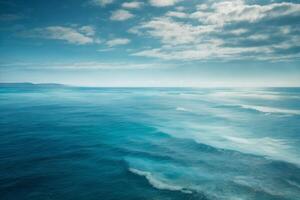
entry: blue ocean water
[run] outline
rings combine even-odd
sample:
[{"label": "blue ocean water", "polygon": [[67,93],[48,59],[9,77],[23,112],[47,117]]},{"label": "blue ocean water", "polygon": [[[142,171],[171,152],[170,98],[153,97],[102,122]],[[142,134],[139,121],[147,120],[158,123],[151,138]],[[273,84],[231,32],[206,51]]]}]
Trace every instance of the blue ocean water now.
[{"label": "blue ocean water", "polygon": [[89,88],[54,85],[1,84],[0,89],[0,200],[45,200],[49,199],[62,200],[100,200],[176,199],[231,200],[295,200],[300,198],[300,88],[268,88],[238,89],[222,88],[208,89],[186,88]]}]

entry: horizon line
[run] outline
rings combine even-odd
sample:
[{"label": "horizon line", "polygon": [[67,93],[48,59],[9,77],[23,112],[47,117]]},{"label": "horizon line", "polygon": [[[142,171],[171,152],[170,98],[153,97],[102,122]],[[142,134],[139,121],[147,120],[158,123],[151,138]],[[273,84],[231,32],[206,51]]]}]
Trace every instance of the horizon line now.
[{"label": "horizon line", "polygon": [[96,85],[83,85],[69,84],[53,82],[44,82],[46,83],[40,82],[0,82],[0,85],[5,84],[22,84],[41,85],[53,85],[69,87],[75,87],[94,88],[300,88],[300,84],[299,86],[114,86],[102,85],[104,86]]}]

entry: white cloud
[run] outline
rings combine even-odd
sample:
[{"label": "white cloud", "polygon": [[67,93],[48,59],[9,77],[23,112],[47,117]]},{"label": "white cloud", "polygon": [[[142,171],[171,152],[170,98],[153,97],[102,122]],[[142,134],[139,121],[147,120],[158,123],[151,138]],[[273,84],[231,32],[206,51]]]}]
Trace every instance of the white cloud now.
[{"label": "white cloud", "polygon": [[111,4],[115,1],[113,0],[91,0],[91,3],[95,5],[100,5],[98,6],[104,7],[109,4]]},{"label": "white cloud", "polygon": [[130,40],[126,38],[115,38],[117,39],[113,39],[106,42],[106,44],[110,47],[121,45],[125,45],[131,42],[130,41]]},{"label": "white cloud", "polygon": [[[194,60],[210,60],[221,61],[228,60],[251,59],[260,60],[277,61],[288,60],[298,58],[300,57],[300,53],[291,54],[283,55],[278,55],[274,54],[274,47],[283,49],[292,47],[291,45],[292,41],[286,45],[286,43],[281,43],[278,45],[265,46],[257,47],[231,47],[223,46],[223,40],[211,40],[203,43],[199,43],[194,45],[187,45],[181,46],[176,48],[168,46],[164,46],[160,48],[149,49],[133,53],[130,55],[164,59],[165,60],[179,60],[183,61]],[[299,39],[293,42],[299,42]]]},{"label": "white cloud", "polygon": [[189,16],[186,14],[187,13],[181,12],[170,11],[166,13],[166,16],[171,17],[181,18],[185,18]]},{"label": "white cloud", "polygon": [[250,5],[245,4],[245,2],[241,0],[237,0],[235,1],[226,1],[213,3],[207,11],[207,4],[200,4],[197,11],[191,14],[191,18],[196,19],[203,23],[217,25],[222,26],[229,23],[245,21],[248,22],[255,22],[260,20],[264,18],[276,18],[289,15],[300,16],[300,4],[288,3],[287,2],[267,4],[265,5],[260,5],[256,4]]},{"label": "white cloud", "polygon": [[94,36],[96,32],[95,31],[94,27],[90,26],[83,26],[79,28],[79,31],[87,35],[88,36]]},{"label": "white cloud", "polygon": [[240,35],[248,32],[248,30],[244,28],[240,28],[238,29],[237,29],[230,31],[231,34],[236,35]]},{"label": "white cloud", "polygon": [[200,10],[206,10],[210,7],[206,4],[199,4],[198,6],[197,4],[197,9]]},{"label": "white cloud", "polygon": [[266,40],[270,37],[268,35],[264,34],[254,34],[250,36],[249,35],[248,39],[253,40]]},{"label": "white cloud", "polygon": [[134,1],[132,2],[124,2],[122,5],[123,8],[131,9],[135,9],[139,8],[144,4],[141,2]]},{"label": "white cloud", "polygon": [[[131,54],[137,56],[141,56],[158,58],[168,60],[207,60],[214,59],[227,60],[236,59],[233,57],[238,56],[242,53],[262,53],[270,50],[267,48],[262,48],[252,47],[248,48],[236,47],[235,48],[231,47],[221,47],[221,41],[215,41],[211,40],[213,41],[208,41],[202,44],[198,44],[193,46],[184,46],[179,48],[173,49],[169,47],[165,48],[159,48],[147,50],[142,51]],[[251,59],[251,54],[249,54]]]},{"label": "white cloud", "polygon": [[[155,17],[132,28],[128,31],[141,36],[145,35],[157,39],[162,43],[162,47],[138,51],[131,55],[159,58],[169,60],[202,60],[217,59],[221,60],[240,59],[273,60],[280,60],[298,58],[300,53],[295,50],[288,51],[294,47],[298,47],[300,39],[299,31],[291,20],[290,26],[288,20],[283,21],[284,17],[292,17],[294,19],[300,16],[300,4],[292,3],[271,3],[263,5],[261,4],[247,4],[241,0],[225,1],[208,1],[207,4],[198,4],[196,12],[189,13],[182,8],[178,11],[170,11],[166,13],[164,17]],[[268,25],[267,20],[274,20]],[[283,51],[288,52],[280,55]],[[179,21],[178,18],[185,19]],[[275,23],[278,19],[280,23]]]},{"label": "white cloud", "polygon": [[180,1],[181,0],[149,0],[150,5],[157,7],[163,7],[170,6],[174,5]]},{"label": "white cloud", "polygon": [[22,36],[27,37],[41,38],[50,39],[60,40],[67,41],[68,43],[80,45],[95,43],[99,43],[100,42],[98,39],[91,37],[95,34],[93,29],[89,26],[85,26],[77,28],[66,27],[62,26],[47,26],[49,27],[40,28],[36,28],[32,30],[21,33]]},{"label": "white cloud", "polygon": [[108,48],[104,48],[96,50],[99,52],[107,52],[112,51],[115,49],[110,47]]},{"label": "white cloud", "polygon": [[139,26],[132,29],[131,30],[132,33],[139,33],[144,32],[156,38],[160,39],[162,43],[170,45],[176,45],[193,43],[198,40],[200,39],[200,35],[206,33],[213,31],[213,27],[205,26],[193,26],[189,24],[181,22],[178,22],[166,17],[161,17],[159,18],[155,18],[150,21],[142,23]]},{"label": "white cloud", "polygon": [[119,21],[123,21],[134,17],[134,15],[130,13],[130,12],[126,10],[120,9],[121,10],[114,11],[111,16],[110,19],[112,20]]}]

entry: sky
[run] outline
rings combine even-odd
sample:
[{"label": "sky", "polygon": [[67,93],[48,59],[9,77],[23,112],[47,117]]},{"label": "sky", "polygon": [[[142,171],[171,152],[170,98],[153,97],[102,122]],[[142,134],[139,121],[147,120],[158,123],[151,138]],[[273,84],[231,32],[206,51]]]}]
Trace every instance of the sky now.
[{"label": "sky", "polygon": [[15,82],[56,83],[85,86],[131,87],[275,87],[300,86],[300,0],[287,1],[271,0],[135,0],[54,0],[49,1],[33,0],[0,0],[0,82]]}]

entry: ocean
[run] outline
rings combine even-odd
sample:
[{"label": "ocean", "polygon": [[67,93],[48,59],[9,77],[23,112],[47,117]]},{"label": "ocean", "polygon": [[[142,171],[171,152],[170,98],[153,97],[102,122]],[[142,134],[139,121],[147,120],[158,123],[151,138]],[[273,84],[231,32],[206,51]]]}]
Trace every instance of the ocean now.
[{"label": "ocean", "polygon": [[110,88],[74,87],[52,84],[42,84],[38,85],[23,83],[25,84],[0,84],[0,200],[7,200],[174,200],[296,200],[300,198],[300,88]]}]

